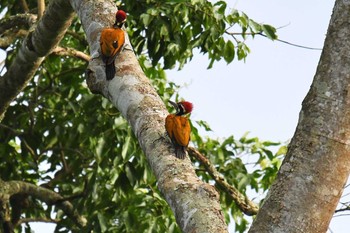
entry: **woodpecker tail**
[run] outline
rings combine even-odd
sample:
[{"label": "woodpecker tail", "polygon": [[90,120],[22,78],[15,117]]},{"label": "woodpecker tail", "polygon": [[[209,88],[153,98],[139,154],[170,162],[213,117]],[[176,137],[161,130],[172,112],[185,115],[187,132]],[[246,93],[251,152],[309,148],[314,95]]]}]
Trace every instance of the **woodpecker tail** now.
[{"label": "woodpecker tail", "polygon": [[186,155],[186,147],[182,146],[176,146],[175,149],[175,154],[177,158],[181,159],[185,159]]},{"label": "woodpecker tail", "polygon": [[112,80],[114,78],[115,74],[115,67],[114,60],[112,63],[108,64],[106,64],[106,76],[107,80]]}]

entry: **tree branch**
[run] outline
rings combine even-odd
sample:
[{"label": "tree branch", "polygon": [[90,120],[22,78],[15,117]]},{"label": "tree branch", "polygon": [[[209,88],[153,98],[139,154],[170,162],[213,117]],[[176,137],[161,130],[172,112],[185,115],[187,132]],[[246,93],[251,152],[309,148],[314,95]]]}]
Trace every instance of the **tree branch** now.
[{"label": "tree branch", "polygon": [[126,40],[126,47],[116,59],[116,76],[110,81],[106,81],[105,67],[100,57],[99,50],[99,38],[102,28],[113,25],[114,15],[117,10],[111,1],[99,0],[94,1],[84,0],[70,0],[81,21],[89,44],[92,59],[89,64],[87,82],[91,91],[100,93],[112,102],[129,122],[150,165],[157,179],[158,187],[173,211],[178,224],[184,233],[211,232],[220,233],[227,232],[227,228],[219,202],[219,195],[214,187],[200,180],[197,176],[189,159],[179,160],[175,156],[173,147],[169,140],[164,138],[165,132],[165,118],[168,113],[164,104],[152,86],[142,70],[135,55],[132,51],[129,39]]},{"label": "tree branch", "polygon": [[[5,35],[4,33],[0,39],[0,48],[4,50],[6,50],[16,39],[21,38],[22,38],[28,35],[28,31],[26,30],[18,29],[20,30],[10,30],[5,33]],[[1,63],[0,65],[1,67]]]},{"label": "tree branch", "polygon": [[86,62],[89,62],[90,60],[90,56],[80,51],[76,50],[72,48],[67,48],[58,46],[51,52],[54,54],[61,56],[68,56],[75,57],[82,60]]},{"label": "tree branch", "polygon": [[19,130],[14,129],[4,124],[0,123],[0,128],[2,128],[8,131],[9,131],[9,133],[13,134],[11,135],[19,136],[23,134],[24,133]]},{"label": "tree branch", "polygon": [[45,1],[43,0],[37,0],[38,6],[38,16],[39,20],[43,15],[45,10]]},{"label": "tree branch", "polygon": [[44,15],[33,32],[31,32],[23,42],[21,47],[17,55],[6,74],[0,79],[0,121],[1,121],[7,108],[11,102],[30,80],[33,76],[43,60],[45,56],[49,54],[58,44],[63,37],[73,18],[74,13],[68,1],[64,0],[54,0],[56,1],[51,1]]},{"label": "tree branch", "polygon": [[5,49],[13,43],[15,39],[22,37],[24,37],[28,35],[28,30],[35,24],[37,20],[37,16],[33,14],[20,14],[12,16],[11,16],[0,20],[0,47],[1,49]]},{"label": "tree branch", "polygon": [[59,219],[43,218],[22,218],[24,219],[20,219],[16,225],[16,226],[20,225],[24,223],[36,222],[53,223],[57,223],[61,221]]},{"label": "tree branch", "polygon": [[37,16],[33,14],[18,14],[16,15],[1,19],[0,22],[0,35],[3,36],[3,35],[7,30],[20,29],[20,28],[28,30],[31,27],[37,22]]},{"label": "tree branch", "polygon": [[79,215],[77,211],[76,211],[71,203],[67,201],[60,195],[48,189],[37,186],[36,185],[20,181],[9,181],[7,182],[0,180],[0,188],[2,196],[0,196],[0,201],[3,201],[4,197],[10,198],[8,197],[18,194],[27,194],[44,202],[50,205],[55,205],[59,208],[64,211],[64,213],[74,221],[81,228],[85,226],[87,222],[85,218]]},{"label": "tree branch", "polygon": [[345,206],[344,208],[342,208],[335,210],[334,214],[335,213],[344,212],[345,211],[349,211],[350,209],[350,205]]},{"label": "tree branch", "polygon": [[191,156],[195,157],[202,164],[203,164],[206,170],[219,186],[223,188],[225,192],[229,194],[233,199],[239,208],[241,210],[247,215],[249,216],[256,215],[259,209],[259,207],[254,203],[245,195],[241,193],[234,187],[229,184],[210,162],[207,158],[194,148],[190,147],[187,150]]},{"label": "tree branch", "polygon": [[29,8],[27,3],[26,0],[20,0],[20,4],[23,9],[24,12],[29,12]]},{"label": "tree branch", "polygon": [[9,199],[9,195],[5,195],[3,193],[0,197],[0,224],[1,224],[0,228],[0,232],[9,233],[10,233],[14,232],[13,225],[11,221],[10,208]]}]

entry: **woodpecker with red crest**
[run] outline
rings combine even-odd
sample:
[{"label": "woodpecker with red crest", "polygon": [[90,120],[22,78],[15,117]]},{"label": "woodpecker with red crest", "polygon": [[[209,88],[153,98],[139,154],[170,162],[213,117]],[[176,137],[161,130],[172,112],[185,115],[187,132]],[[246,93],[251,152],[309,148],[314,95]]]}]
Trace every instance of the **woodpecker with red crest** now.
[{"label": "woodpecker with red crest", "polygon": [[102,59],[106,65],[106,76],[107,80],[112,80],[115,75],[115,66],[114,62],[117,56],[120,52],[125,42],[125,35],[122,27],[126,21],[126,13],[122,10],[118,10],[116,14],[116,20],[114,25],[110,28],[104,28],[101,33],[100,40],[100,46],[102,55]]},{"label": "woodpecker with red crest", "polygon": [[171,101],[168,102],[173,105],[176,110],[176,114],[170,114],[166,117],[165,122],[165,127],[168,134],[173,144],[175,149],[175,153],[176,157],[180,159],[184,159],[186,155],[186,149],[189,143],[190,139],[191,128],[189,122],[188,117],[184,116],[185,115],[191,113],[193,108],[193,104],[187,101],[184,101],[176,103]]}]

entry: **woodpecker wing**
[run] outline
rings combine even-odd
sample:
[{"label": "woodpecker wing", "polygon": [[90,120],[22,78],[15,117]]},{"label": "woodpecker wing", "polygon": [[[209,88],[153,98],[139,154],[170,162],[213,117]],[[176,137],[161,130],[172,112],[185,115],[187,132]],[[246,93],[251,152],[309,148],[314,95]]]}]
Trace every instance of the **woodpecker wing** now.
[{"label": "woodpecker wing", "polygon": [[100,38],[100,45],[102,54],[102,58],[103,60],[107,65],[113,63],[117,55],[121,50],[121,49],[125,42],[125,35],[123,30],[119,28],[106,28],[102,30]]},{"label": "woodpecker wing", "polygon": [[168,134],[168,135],[174,144],[174,132],[173,134],[174,126],[174,119],[175,115],[171,114],[170,114],[166,117],[165,122],[165,127]]},{"label": "woodpecker wing", "polygon": [[190,131],[191,131],[189,122],[187,118],[185,117],[179,116],[173,115],[175,114],[171,114],[166,117],[165,123],[165,127],[168,134],[173,144],[174,144],[176,157],[181,158],[179,159],[184,159],[186,155],[186,148],[189,142],[190,138]]},{"label": "woodpecker wing", "polygon": [[176,116],[174,119],[174,137],[177,143],[182,146],[187,147],[189,143],[190,138],[190,134],[191,130],[189,122],[187,118],[182,116]]}]

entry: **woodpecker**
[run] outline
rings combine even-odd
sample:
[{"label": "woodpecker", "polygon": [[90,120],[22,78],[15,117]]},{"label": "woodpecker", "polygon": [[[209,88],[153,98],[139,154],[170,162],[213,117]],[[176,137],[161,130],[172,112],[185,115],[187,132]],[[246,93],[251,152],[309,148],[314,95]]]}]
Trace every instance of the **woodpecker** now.
[{"label": "woodpecker", "polygon": [[175,153],[176,157],[180,159],[184,159],[186,155],[186,149],[189,143],[191,130],[190,124],[188,119],[189,118],[183,115],[190,114],[193,108],[193,104],[187,101],[184,101],[177,103],[170,101],[168,102],[173,105],[176,110],[176,114],[170,114],[166,117],[165,122],[165,127],[168,134],[173,144],[175,149]]},{"label": "woodpecker", "polygon": [[121,29],[126,21],[126,13],[122,10],[118,10],[116,14],[116,20],[113,27],[108,28],[104,28],[101,33],[100,40],[100,46],[102,55],[102,59],[106,65],[106,76],[107,80],[112,80],[115,75],[115,66],[114,62],[116,57],[119,53],[124,45],[125,39],[125,35],[123,30]]}]

